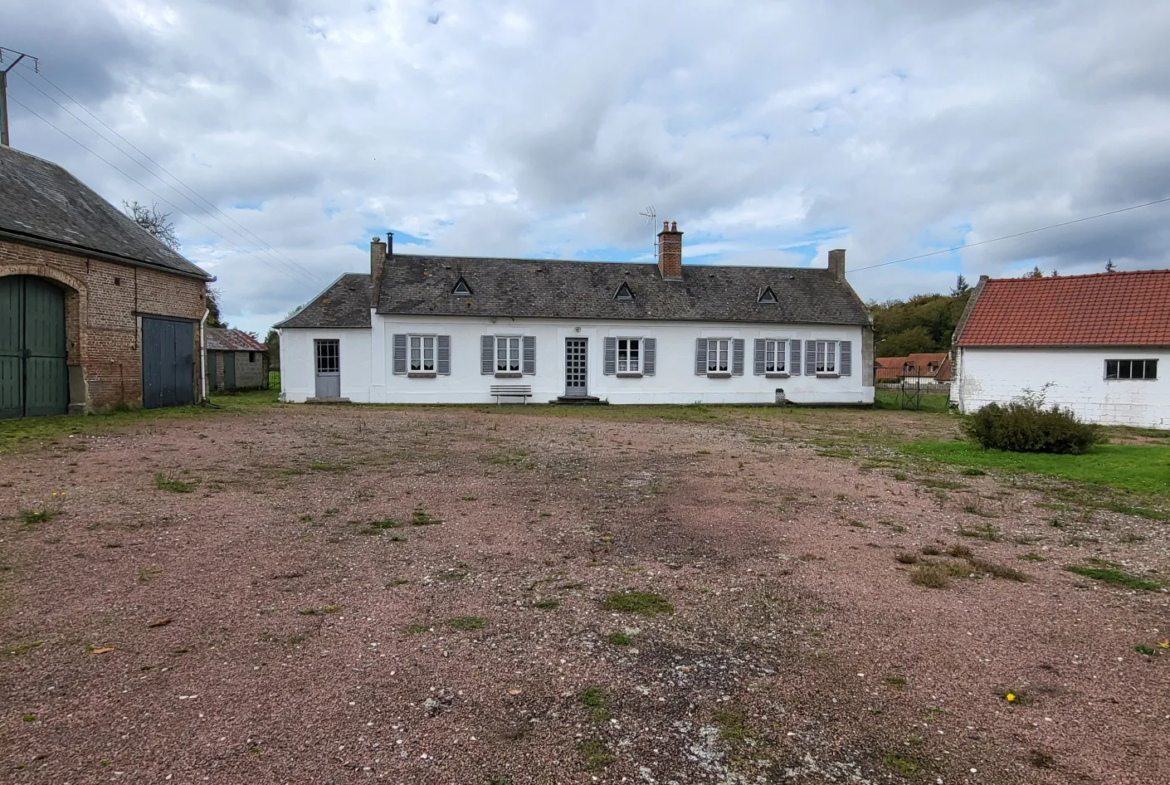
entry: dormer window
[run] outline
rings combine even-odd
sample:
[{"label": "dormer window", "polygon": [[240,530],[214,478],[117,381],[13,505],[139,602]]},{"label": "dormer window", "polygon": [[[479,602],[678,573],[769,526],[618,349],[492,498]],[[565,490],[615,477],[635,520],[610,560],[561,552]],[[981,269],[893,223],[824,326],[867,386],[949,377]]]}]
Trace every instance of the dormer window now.
[{"label": "dormer window", "polygon": [[634,299],[632,292],[626,283],[624,281],[617,291],[614,297],[615,300],[621,300],[630,301]]},{"label": "dormer window", "polygon": [[758,303],[767,304],[774,304],[778,303],[778,299],[770,287],[766,287],[758,291],[757,300]]},{"label": "dormer window", "polygon": [[461,276],[452,291],[452,295],[459,296],[471,296],[472,292],[469,286],[463,277]]}]

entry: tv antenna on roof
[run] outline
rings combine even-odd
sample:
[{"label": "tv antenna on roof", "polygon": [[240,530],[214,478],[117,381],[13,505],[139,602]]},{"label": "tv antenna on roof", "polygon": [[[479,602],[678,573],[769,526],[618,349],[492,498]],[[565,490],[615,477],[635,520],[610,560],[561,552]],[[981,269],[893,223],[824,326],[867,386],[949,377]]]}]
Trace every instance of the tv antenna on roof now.
[{"label": "tv antenna on roof", "polygon": [[[657,214],[653,205],[649,205],[640,215],[646,218],[647,224],[652,227],[652,229],[656,228],[656,218]],[[657,263],[658,256],[658,247],[657,234],[655,231],[654,238],[654,258]]]}]

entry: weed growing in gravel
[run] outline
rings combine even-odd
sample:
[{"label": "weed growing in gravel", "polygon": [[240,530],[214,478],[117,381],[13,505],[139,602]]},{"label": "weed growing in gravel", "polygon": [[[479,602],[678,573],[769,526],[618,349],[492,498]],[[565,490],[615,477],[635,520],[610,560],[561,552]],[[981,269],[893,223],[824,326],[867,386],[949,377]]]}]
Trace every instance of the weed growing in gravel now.
[{"label": "weed growing in gravel", "polygon": [[338,473],[350,471],[351,467],[346,464],[336,464],[324,462],[317,462],[310,464],[309,470],[316,472],[331,472]]},{"label": "weed growing in gravel", "polygon": [[477,497],[470,495],[466,495],[468,496],[463,496],[461,497],[461,501],[469,502],[476,501]]},{"label": "weed growing in gravel", "polygon": [[950,577],[946,569],[936,564],[926,564],[914,568],[911,572],[911,581],[915,584],[930,588],[947,588],[950,584]]},{"label": "weed growing in gravel", "polygon": [[632,645],[634,641],[630,635],[620,632],[612,632],[607,637],[607,642],[612,645],[619,646],[623,646]]},{"label": "weed growing in gravel", "polygon": [[532,607],[540,609],[557,609],[560,605],[560,600],[555,598],[545,598],[533,602]]},{"label": "weed growing in gravel", "polygon": [[885,677],[884,681],[887,685],[897,689],[901,689],[906,686],[907,682],[906,677],[900,674],[891,674]]},{"label": "weed growing in gravel", "polygon": [[882,761],[884,767],[901,776],[910,777],[918,775],[922,770],[922,765],[916,758],[908,757],[898,754],[890,753],[883,756]]},{"label": "weed growing in gravel", "polygon": [[582,705],[591,709],[591,719],[595,722],[604,722],[609,720],[608,698],[602,688],[595,686],[589,686],[580,691],[578,695],[578,700]]},{"label": "weed growing in gravel", "polygon": [[965,476],[984,476],[988,473],[981,469],[973,467],[969,467],[961,470],[961,474]]},{"label": "weed growing in gravel", "polygon": [[334,605],[327,605],[319,607],[310,607],[296,611],[299,615],[310,616],[320,616],[334,613],[340,610],[342,606]]},{"label": "weed growing in gravel", "polygon": [[411,624],[406,627],[407,634],[414,635],[421,634],[429,632],[433,629],[433,625],[427,624],[419,624]]},{"label": "weed growing in gravel", "polygon": [[22,715],[22,722],[33,722],[37,719],[34,714],[29,713]]},{"label": "weed growing in gravel", "polygon": [[926,488],[949,490],[955,490],[967,487],[961,483],[953,480],[926,478],[919,481]]},{"label": "weed growing in gravel", "polygon": [[1034,562],[1040,562],[1045,561],[1044,557],[1034,552],[1028,552],[1017,556],[1018,560]]},{"label": "weed growing in gravel", "polygon": [[946,552],[949,556],[957,558],[967,558],[971,556],[972,552],[970,548],[964,545],[957,544],[949,547]]},{"label": "weed growing in gravel", "polygon": [[169,478],[162,472],[155,473],[155,483],[157,489],[177,493],[191,493],[198,484],[198,480],[192,481],[186,481],[176,478]]},{"label": "weed growing in gravel", "polygon": [[969,558],[967,561],[971,568],[976,572],[988,574],[996,578],[1011,580],[1019,582],[1027,582],[1027,576],[1023,573],[1010,567],[1000,565],[977,558]]},{"label": "weed growing in gravel", "polygon": [[413,510],[412,516],[411,525],[416,526],[437,525],[443,522],[430,515],[421,508]]},{"label": "weed growing in gravel", "polygon": [[1050,754],[1038,749],[1034,749],[1029,752],[1028,761],[1037,768],[1051,768],[1055,762],[1054,757]]},{"label": "weed growing in gravel", "polygon": [[474,616],[462,616],[452,618],[447,621],[447,625],[453,629],[461,631],[470,631],[482,629],[488,624],[485,618]]},{"label": "weed growing in gravel", "polygon": [[137,581],[140,583],[145,583],[150,581],[153,577],[162,574],[163,570],[161,568],[144,566],[139,568],[137,572]]},{"label": "weed growing in gravel", "polygon": [[65,492],[53,492],[50,504],[38,510],[23,509],[18,512],[18,516],[26,529],[41,523],[50,522],[62,512]]},{"label": "weed growing in gravel", "polygon": [[602,740],[592,738],[582,740],[577,746],[578,753],[582,756],[584,768],[589,771],[598,771],[604,769],[616,759]]},{"label": "weed growing in gravel", "polygon": [[1066,570],[1082,576],[1125,588],[1148,591],[1156,591],[1164,585],[1160,582],[1141,578],[1126,573],[1110,563],[1102,562],[1103,566],[1093,566],[1071,565],[1066,566]]},{"label": "weed growing in gravel", "polygon": [[367,524],[365,528],[360,532],[364,534],[375,535],[382,534],[384,531],[402,527],[401,523],[392,519],[382,519],[384,520],[373,521]]},{"label": "weed growing in gravel", "polygon": [[674,610],[673,605],[662,596],[654,593],[644,592],[611,592],[606,597],[603,604],[605,610],[652,617],[661,614],[671,614]]},{"label": "weed growing in gravel", "polygon": [[897,562],[904,564],[915,564],[920,560],[916,554],[907,552],[896,554],[895,558]]},{"label": "weed growing in gravel", "polygon": [[1135,652],[1144,656],[1151,657],[1159,654],[1159,650],[1156,647],[1145,644],[1138,644],[1134,646]]},{"label": "weed growing in gravel", "polygon": [[737,707],[719,708],[712,712],[712,722],[719,730],[720,738],[731,747],[738,747],[752,742],[752,736],[745,713]]},{"label": "weed growing in gravel", "polygon": [[960,525],[956,533],[961,536],[995,542],[1001,540],[1001,535],[998,529],[994,526],[990,524],[986,524],[968,528]]},{"label": "weed growing in gravel", "polygon": [[5,647],[6,653],[11,656],[18,656],[34,650],[43,645],[44,641],[32,641],[26,643],[16,644]]}]

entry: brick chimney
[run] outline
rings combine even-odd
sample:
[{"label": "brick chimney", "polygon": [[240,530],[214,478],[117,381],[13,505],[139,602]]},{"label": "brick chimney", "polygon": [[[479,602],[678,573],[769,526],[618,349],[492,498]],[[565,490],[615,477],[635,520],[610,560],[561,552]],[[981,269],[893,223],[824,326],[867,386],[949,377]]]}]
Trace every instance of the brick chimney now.
[{"label": "brick chimney", "polygon": [[835,280],[842,282],[846,280],[845,267],[845,256],[846,252],[843,248],[829,251],[828,258],[828,269]]},{"label": "brick chimney", "polygon": [[383,262],[387,259],[387,245],[378,237],[371,238],[370,253],[371,299],[371,307],[376,308],[378,303],[383,266]]},{"label": "brick chimney", "polygon": [[658,263],[661,275],[664,280],[682,280],[682,232],[677,229],[677,222],[664,222],[663,229],[658,236],[659,240]]}]

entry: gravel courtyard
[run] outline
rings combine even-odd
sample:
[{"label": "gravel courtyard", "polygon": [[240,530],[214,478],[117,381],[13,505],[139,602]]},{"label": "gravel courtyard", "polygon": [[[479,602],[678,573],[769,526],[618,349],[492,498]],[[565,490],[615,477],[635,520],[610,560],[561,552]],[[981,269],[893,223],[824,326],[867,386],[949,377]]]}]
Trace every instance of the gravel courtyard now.
[{"label": "gravel courtyard", "polygon": [[[520,785],[531,783],[1155,783],[1169,779],[1170,654],[1157,645],[1170,635],[1170,591],[1120,588],[1067,571],[1069,565],[1107,565],[1154,582],[1170,578],[1170,523],[1053,501],[1055,483],[961,474],[897,453],[898,438],[952,438],[955,422],[946,415],[848,411],[678,409],[664,414],[617,409],[394,409],[275,406],[195,418],[147,420],[103,435],[78,435],[0,458],[0,768],[6,782],[417,783]],[[945,586],[912,581],[926,571]]]}]

